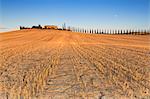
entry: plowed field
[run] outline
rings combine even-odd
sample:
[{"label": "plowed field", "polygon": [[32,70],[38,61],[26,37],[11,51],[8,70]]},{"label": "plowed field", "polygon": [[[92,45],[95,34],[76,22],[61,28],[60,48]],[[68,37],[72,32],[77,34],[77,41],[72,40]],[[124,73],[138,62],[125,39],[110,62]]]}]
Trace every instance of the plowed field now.
[{"label": "plowed field", "polygon": [[138,98],[150,99],[150,35],[102,35],[90,34],[76,33],[67,31],[49,30],[19,30],[21,31],[16,31],[4,33],[0,33],[0,99],[63,99],[134,99]]}]

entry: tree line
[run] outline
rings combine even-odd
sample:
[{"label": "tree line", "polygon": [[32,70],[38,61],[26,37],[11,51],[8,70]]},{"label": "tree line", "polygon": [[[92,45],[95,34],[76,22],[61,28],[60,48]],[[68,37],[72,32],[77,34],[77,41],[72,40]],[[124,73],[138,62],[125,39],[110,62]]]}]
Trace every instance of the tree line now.
[{"label": "tree line", "polygon": [[145,35],[150,34],[150,30],[144,29],[140,29],[136,30],[132,29],[113,29],[115,30],[109,29],[89,29],[79,28],[71,27],[70,30],[74,32],[86,33],[95,34],[123,34],[138,35]]}]

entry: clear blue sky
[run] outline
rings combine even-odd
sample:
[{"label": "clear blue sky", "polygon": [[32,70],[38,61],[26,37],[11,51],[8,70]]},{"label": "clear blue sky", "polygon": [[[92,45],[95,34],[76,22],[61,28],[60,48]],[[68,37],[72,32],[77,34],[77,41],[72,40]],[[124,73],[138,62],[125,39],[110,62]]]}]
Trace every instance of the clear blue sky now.
[{"label": "clear blue sky", "polygon": [[70,26],[90,28],[108,28],[112,29],[125,28],[146,28],[149,26],[150,20],[150,0],[0,0],[0,17],[1,21],[0,26],[2,28],[15,28],[19,26],[19,25],[26,26],[39,25],[37,24],[46,25],[52,24],[56,25],[61,26],[61,24],[65,22],[66,24]]}]

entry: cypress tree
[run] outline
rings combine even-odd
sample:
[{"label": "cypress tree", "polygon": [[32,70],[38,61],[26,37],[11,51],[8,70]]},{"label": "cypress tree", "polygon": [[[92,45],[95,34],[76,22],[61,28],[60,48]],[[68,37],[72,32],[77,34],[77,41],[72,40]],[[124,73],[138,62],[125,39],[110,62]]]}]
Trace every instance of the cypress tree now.
[{"label": "cypress tree", "polygon": [[103,29],[101,29],[101,34],[103,34]]},{"label": "cypress tree", "polygon": [[99,31],[99,34],[101,34],[101,28]]},{"label": "cypress tree", "polygon": [[91,29],[91,33],[93,34],[93,29]]},{"label": "cypress tree", "polygon": [[129,34],[131,34],[131,28],[129,31]]},{"label": "cypress tree", "polygon": [[86,33],[86,29],[84,29],[84,33]]},{"label": "cypress tree", "polygon": [[122,28],[120,33],[122,34]]},{"label": "cypress tree", "polygon": [[115,34],[117,34],[117,30],[115,30]]},{"label": "cypress tree", "polygon": [[147,33],[146,28],[144,31],[145,36]]},{"label": "cypress tree", "polygon": [[117,31],[117,34],[119,34],[119,28]]},{"label": "cypress tree", "polygon": [[130,33],[129,32],[127,28],[126,34]]},{"label": "cypress tree", "polygon": [[97,34],[99,34],[99,30],[97,28]]},{"label": "cypress tree", "polygon": [[123,34],[127,33],[126,32],[125,29]]}]

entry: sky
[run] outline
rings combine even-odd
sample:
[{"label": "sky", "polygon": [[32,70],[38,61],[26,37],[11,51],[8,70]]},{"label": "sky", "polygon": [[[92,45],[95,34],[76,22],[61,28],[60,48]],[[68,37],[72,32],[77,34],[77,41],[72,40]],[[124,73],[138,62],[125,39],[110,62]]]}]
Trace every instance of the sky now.
[{"label": "sky", "polygon": [[83,28],[88,28],[109,29],[145,29],[149,27],[150,25],[150,0],[0,0],[0,28],[1,30],[14,29],[18,28],[20,26],[29,26],[41,24],[42,25],[54,25],[61,26],[64,22],[68,26],[78,27]]}]

